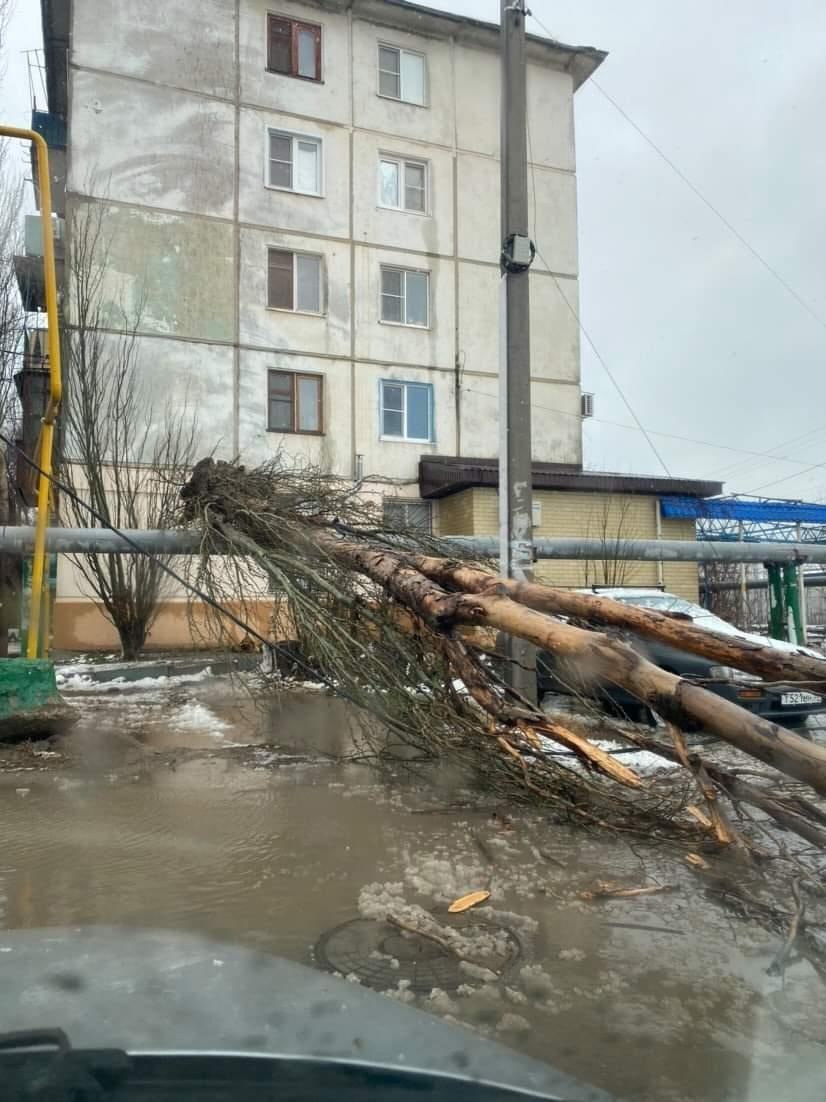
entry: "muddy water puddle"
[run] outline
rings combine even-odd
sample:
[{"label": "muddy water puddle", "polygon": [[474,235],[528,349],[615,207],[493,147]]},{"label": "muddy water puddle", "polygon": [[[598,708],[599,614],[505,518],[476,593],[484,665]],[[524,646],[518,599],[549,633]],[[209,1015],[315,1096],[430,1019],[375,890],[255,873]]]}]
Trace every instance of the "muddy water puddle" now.
[{"label": "muddy water puddle", "polygon": [[[655,852],[545,823],[539,815],[504,811],[450,770],[415,778],[404,772],[383,780],[363,764],[332,760],[349,751],[352,718],[343,704],[321,693],[294,694],[264,705],[218,678],[125,691],[83,692],[70,696],[83,716],[75,731],[60,743],[5,752],[0,781],[0,922],[6,928],[105,923],[202,932],[315,965],[314,946],[326,932],[353,919],[380,921],[390,914],[415,926],[435,912],[435,929],[450,932],[445,905],[467,891],[488,889],[491,901],[473,912],[462,983],[419,994],[393,976],[392,952],[379,952],[381,986],[390,996],[458,1021],[625,1098],[715,1100],[822,1099],[826,1080],[826,1002],[806,963],[792,964],[783,984],[764,972],[779,945],[759,927],[731,919],[700,897],[689,872],[678,873]],[[589,904],[578,895],[600,879],[673,883],[678,891],[633,900]],[[499,975],[475,970],[488,932],[506,930],[510,950]]]}]

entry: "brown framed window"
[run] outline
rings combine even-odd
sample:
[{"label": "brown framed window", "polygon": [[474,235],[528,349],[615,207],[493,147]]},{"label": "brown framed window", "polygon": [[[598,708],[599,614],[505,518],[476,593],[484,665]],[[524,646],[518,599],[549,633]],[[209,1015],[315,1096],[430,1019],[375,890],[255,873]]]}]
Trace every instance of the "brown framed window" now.
[{"label": "brown framed window", "polygon": [[305,23],[274,14],[267,14],[267,67],[269,71],[304,79],[321,81],[321,27],[313,24]]},{"label": "brown framed window", "polygon": [[269,370],[268,375],[268,431],[316,434],[323,434],[323,375]]},{"label": "brown framed window", "polygon": [[321,256],[271,248],[268,251],[268,269],[267,302],[268,307],[306,313],[321,314],[323,310],[323,269]]}]

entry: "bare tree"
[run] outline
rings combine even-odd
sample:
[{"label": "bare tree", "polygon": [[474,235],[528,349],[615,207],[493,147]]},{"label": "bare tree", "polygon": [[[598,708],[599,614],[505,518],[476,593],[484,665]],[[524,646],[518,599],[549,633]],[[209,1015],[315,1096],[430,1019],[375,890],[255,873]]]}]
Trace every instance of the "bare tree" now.
[{"label": "bare tree", "polygon": [[617,587],[628,585],[637,572],[638,564],[615,557],[626,541],[634,536],[631,499],[627,496],[619,497],[608,494],[592,512],[588,521],[587,534],[601,541],[603,556],[596,560],[586,560],[584,564],[586,586]]},{"label": "bare tree", "polygon": [[[0,139],[0,431],[13,439],[18,409],[14,380],[15,372],[20,368],[25,315],[18,288],[14,259],[22,250],[21,218],[24,182],[13,161],[13,145],[6,139]],[[19,559],[4,555],[0,559],[0,656],[8,655],[8,630],[14,618],[13,611],[19,576]],[[15,506],[11,475],[14,469],[14,458],[3,446],[0,455],[0,522],[6,524],[14,521]],[[7,23],[12,9],[12,0],[0,0],[0,81],[5,73],[5,52]]]},{"label": "bare tree", "polygon": [[[63,478],[81,501],[64,494],[60,504],[67,521],[79,526],[110,526],[118,528],[167,528],[173,523],[180,488],[192,463],[197,421],[186,400],[176,406],[169,400],[160,410],[148,393],[138,368],[138,336],[143,306],[141,301],[128,310],[106,298],[111,243],[104,232],[104,216],[100,206],[89,206],[75,213],[70,229],[68,267],[71,320],[67,328],[63,421],[65,434]],[[73,557],[89,596],[98,601],[119,635],[123,658],[134,659],[144,647],[169,582],[158,557],[86,554]],[[96,519],[81,502],[89,503],[102,520]]]}]

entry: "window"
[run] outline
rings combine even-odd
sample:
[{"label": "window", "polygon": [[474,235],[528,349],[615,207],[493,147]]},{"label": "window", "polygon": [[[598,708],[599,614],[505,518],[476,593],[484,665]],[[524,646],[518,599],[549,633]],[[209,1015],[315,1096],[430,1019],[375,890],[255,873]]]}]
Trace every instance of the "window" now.
[{"label": "window", "polygon": [[270,187],[294,191],[305,194],[321,195],[321,139],[271,130],[268,133],[268,159],[267,180]]},{"label": "window", "polygon": [[323,312],[322,278],[323,262],[320,256],[270,248],[268,254],[267,305],[273,308],[319,314]]},{"label": "window", "polygon": [[432,534],[432,503],[427,501],[409,501],[398,499],[384,499],[383,504],[383,522],[386,527],[397,529],[417,530],[428,534]]},{"label": "window", "polygon": [[403,269],[381,266],[381,308],[380,315],[381,321],[412,326],[427,327],[429,323],[429,272]]},{"label": "window", "polygon": [[379,45],[378,54],[379,80],[379,95],[385,97],[419,105],[425,105],[425,57],[420,54],[394,47]]},{"label": "window", "polygon": [[427,163],[382,156],[379,165],[379,204],[383,207],[420,213],[426,213],[427,205]]},{"label": "window", "polygon": [[268,431],[300,433],[321,434],[323,430],[322,407],[323,376],[270,370],[268,374]]},{"label": "window", "polygon": [[381,414],[381,438],[396,439],[431,443],[433,438],[432,427],[432,386],[428,384],[382,381],[380,398]]},{"label": "window", "polygon": [[269,71],[316,81],[321,80],[321,29],[318,25],[303,23],[280,16],[269,14],[267,18],[267,67]]}]

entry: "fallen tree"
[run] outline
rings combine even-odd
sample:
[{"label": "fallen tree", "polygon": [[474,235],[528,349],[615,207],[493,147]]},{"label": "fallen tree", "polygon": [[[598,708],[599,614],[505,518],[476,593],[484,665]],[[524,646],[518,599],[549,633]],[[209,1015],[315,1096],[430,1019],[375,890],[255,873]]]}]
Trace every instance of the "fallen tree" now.
[{"label": "fallen tree", "polygon": [[[728,637],[710,637],[689,624],[625,608],[603,598],[501,580],[482,564],[458,562],[430,535],[384,527],[374,503],[351,486],[312,468],[295,468],[278,461],[254,470],[204,459],[183,491],[186,520],[198,522],[205,533],[199,580],[216,601],[227,599],[226,570],[213,567],[214,555],[230,556],[234,591],[245,577],[266,578],[291,626],[308,667],[380,725],[364,724],[364,751],[379,759],[400,754],[422,761],[444,756],[471,766],[499,796],[534,801],[565,817],[621,832],[659,835],[688,848],[698,869],[707,865],[695,850],[711,847],[738,853],[752,865],[767,859],[766,839],[743,825],[743,807],[776,830],[774,857],[790,862],[804,890],[820,878],[826,832],[826,812],[817,799],[826,794],[826,749],[759,718],[697,685],[654,666],[619,638],[593,627],[632,630],[773,680],[826,683],[826,661],[803,654],[784,655]],[[616,731],[617,738],[671,761],[679,772],[667,781],[646,778],[571,721],[549,715],[518,696],[505,683],[482,643],[501,633],[520,636],[553,655],[580,685],[608,682],[626,689],[668,723],[670,741],[636,728]],[[735,764],[708,762],[686,749],[680,730],[698,725],[725,741],[746,764],[753,758],[764,764],[757,783],[743,781]],[[783,838],[806,842],[792,850]]]}]

